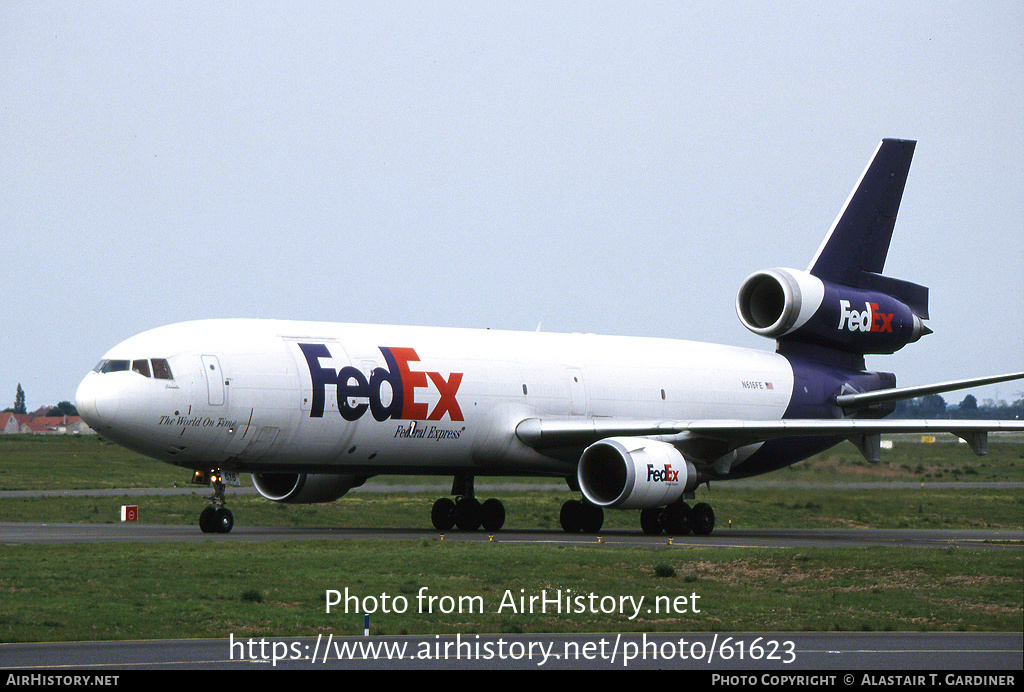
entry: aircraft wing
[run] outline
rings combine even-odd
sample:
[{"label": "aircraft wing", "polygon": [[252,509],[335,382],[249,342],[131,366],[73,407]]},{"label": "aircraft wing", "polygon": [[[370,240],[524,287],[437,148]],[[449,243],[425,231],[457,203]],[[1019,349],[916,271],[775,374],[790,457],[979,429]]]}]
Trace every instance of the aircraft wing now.
[{"label": "aircraft wing", "polygon": [[843,437],[855,442],[869,461],[878,461],[879,436],[884,433],[951,433],[967,441],[975,453],[981,455],[987,452],[987,432],[1024,432],[1024,421],[1006,420],[967,420],[911,419],[904,420],[850,419],[714,420],[673,421],[595,419],[531,418],[518,423],[516,434],[523,443],[539,451],[558,448],[585,447],[604,438],[621,436],[650,438],[677,445],[710,463],[740,447],[786,437]]},{"label": "aircraft wing", "polygon": [[[987,433],[992,432],[1024,432],[1024,421],[1010,420],[888,419],[849,418],[833,419],[732,420],[722,419],[680,421],[664,420],[619,420],[608,418],[583,419],[575,418],[530,418],[519,422],[515,434],[525,444],[541,452],[556,450],[568,452],[562,455],[568,458],[601,439],[612,437],[644,437],[672,444],[689,457],[727,468],[726,457],[735,450],[745,446],[788,437],[840,437],[854,442],[868,461],[879,461],[880,434],[915,433],[951,433],[965,440],[977,455],[987,453]],[[879,403],[1024,378],[1023,372],[914,387],[887,389],[863,393],[842,394],[836,397],[835,403],[847,411]]]}]

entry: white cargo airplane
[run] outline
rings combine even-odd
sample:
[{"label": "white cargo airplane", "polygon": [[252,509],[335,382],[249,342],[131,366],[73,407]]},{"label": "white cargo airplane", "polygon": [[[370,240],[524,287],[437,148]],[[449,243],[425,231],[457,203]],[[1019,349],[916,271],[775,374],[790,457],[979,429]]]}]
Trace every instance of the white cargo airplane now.
[{"label": "white cargo airplane", "polygon": [[204,532],[230,532],[234,517],[224,505],[224,484],[249,471],[256,489],[269,500],[291,503],[331,502],[376,474],[438,474],[454,476],[452,496],[435,502],[430,516],[436,529],[499,530],[506,519],[502,502],[474,498],[474,479],[479,476],[559,476],[584,497],[564,503],[560,522],[565,531],[598,531],[606,508],[638,509],[645,533],[710,534],[715,513],[707,503],[687,505],[699,484],[757,475],[788,466],[849,438],[869,460],[878,460],[881,433],[947,431],[964,438],[978,455],[986,452],[988,431],[1024,431],[1021,421],[878,420],[892,411],[896,400],[1024,377],[1024,373],[896,390],[894,374],[865,370],[864,354],[891,353],[927,334],[928,289],[881,275],[915,145],[913,141],[883,140],[807,271],[776,268],[754,273],[741,285],[735,305],[745,327],[778,343],[775,353],[669,339],[239,319],[187,322],[146,331],[113,347],[78,387],[75,404],[88,425],[111,440],[155,459],[192,469],[197,482],[213,483],[215,491],[199,522]]}]

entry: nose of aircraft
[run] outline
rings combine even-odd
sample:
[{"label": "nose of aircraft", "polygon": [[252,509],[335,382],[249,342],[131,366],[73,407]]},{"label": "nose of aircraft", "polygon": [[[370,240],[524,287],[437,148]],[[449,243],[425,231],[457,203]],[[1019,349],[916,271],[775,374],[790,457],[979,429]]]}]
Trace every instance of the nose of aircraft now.
[{"label": "nose of aircraft", "polygon": [[76,392],[76,408],[83,419],[93,430],[99,430],[112,423],[119,411],[120,397],[118,389],[111,377],[106,377],[98,373],[89,373],[80,384]]}]

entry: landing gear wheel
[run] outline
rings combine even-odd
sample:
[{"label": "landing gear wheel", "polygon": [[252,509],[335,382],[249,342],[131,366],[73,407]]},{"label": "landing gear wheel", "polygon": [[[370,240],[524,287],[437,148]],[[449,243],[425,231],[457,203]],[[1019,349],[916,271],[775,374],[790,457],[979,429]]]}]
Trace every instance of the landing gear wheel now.
[{"label": "landing gear wheel", "polygon": [[585,501],[580,504],[582,504],[582,517],[581,529],[583,533],[595,533],[599,532],[603,525],[603,508]]},{"label": "landing gear wheel", "polygon": [[603,525],[603,508],[586,501],[570,500],[563,503],[560,513],[560,523],[563,530],[568,533],[597,533]]},{"label": "landing gear wheel", "polygon": [[663,518],[664,530],[670,535],[680,536],[688,534],[692,529],[692,511],[688,504],[684,502],[677,502],[665,508]]},{"label": "landing gear wheel", "polygon": [[485,501],[481,507],[481,522],[484,529],[489,532],[499,531],[503,526],[505,519],[505,509],[502,502],[496,499],[492,498]]},{"label": "landing gear wheel", "polygon": [[474,476],[456,475],[453,481],[451,495],[457,497],[454,501],[448,498],[441,498],[434,502],[431,513],[431,520],[437,530],[446,531],[456,527],[462,531],[475,531],[482,527],[488,531],[498,531],[503,527],[506,515],[503,503],[496,499],[491,498],[482,503],[474,497]]},{"label": "landing gear wheel", "polygon": [[693,508],[691,526],[692,530],[695,535],[711,535],[715,524],[715,516],[712,507],[705,503],[700,503]]},{"label": "landing gear wheel", "polygon": [[229,533],[233,527],[233,516],[230,510],[223,507],[217,508],[209,506],[203,510],[200,516],[199,522],[202,533]]},{"label": "landing gear wheel", "polygon": [[648,535],[657,535],[663,532],[664,528],[663,516],[664,508],[646,508],[641,510],[640,517],[640,522],[643,532]]},{"label": "landing gear wheel", "polygon": [[454,502],[448,498],[440,498],[434,503],[431,513],[431,518],[434,528],[440,531],[449,531],[455,524],[455,511],[456,507]]},{"label": "landing gear wheel", "polygon": [[208,506],[200,513],[199,523],[202,533],[212,533],[216,532],[216,528],[214,524],[214,515],[216,511],[214,507]]},{"label": "landing gear wheel", "polygon": [[215,510],[213,517],[213,524],[215,532],[220,533],[229,533],[233,527],[233,514],[226,508],[222,507]]},{"label": "landing gear wheel", "polygon": [[474,531],[480,528],[481,522],[481,504],[475,498],[469,497],[467,498],[460,498],[455,505],[455,524],[460,530],[467,531]]},{"label": "landing gear wheel", "polygon": [[563,530],[567,533],[579,533],[581,529],[582,502],[577,500],[570,500],[563,503],[560,512],[560,524]]}]

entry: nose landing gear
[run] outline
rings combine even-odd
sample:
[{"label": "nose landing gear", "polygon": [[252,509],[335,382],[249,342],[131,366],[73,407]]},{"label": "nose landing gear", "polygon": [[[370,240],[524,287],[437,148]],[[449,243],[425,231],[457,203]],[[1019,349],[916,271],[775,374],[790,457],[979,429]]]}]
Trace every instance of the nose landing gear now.
[{"label": "nose landing gear", "polygon": [[200,515],[199,524],[203,533],[228,533],[232,530],[234,521],[232,512],[225,507],[225,491],[226,485],[239,485],[237,475],[233,472],[225,472],[218,469],[210,471],[195,471],[192,479],[193,483],[213,486],[214,494],[208,498],[210,505],[205,508]]}]

